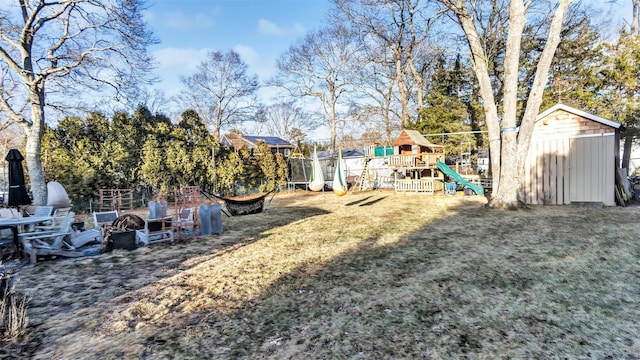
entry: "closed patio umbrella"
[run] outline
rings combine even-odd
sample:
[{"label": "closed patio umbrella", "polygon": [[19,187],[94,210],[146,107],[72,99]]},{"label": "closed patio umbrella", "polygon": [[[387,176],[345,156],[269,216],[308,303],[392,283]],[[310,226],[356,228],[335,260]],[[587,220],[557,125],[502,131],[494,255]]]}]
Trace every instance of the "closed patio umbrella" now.
[{"label": "closed patio umbrella", "polygon": [[8,195],[8,206],[13,207],[18,207],[22,205],[32,204],[26,189],[24,173],[22,165],[22,161],[24,158],[18,149],[10,149],[6,159],[8,162],[9,188]]}]

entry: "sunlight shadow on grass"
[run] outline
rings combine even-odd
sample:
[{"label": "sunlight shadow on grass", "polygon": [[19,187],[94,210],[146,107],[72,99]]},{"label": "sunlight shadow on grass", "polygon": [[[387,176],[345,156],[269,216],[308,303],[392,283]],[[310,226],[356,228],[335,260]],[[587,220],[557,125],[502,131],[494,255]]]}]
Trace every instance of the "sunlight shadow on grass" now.
[{"label": "sunlight shadow on grass", "polygon": [[385,199],[386,197],[387,196],[376,199],[363,203],[359,204],[359,206],[370,206],[379,202]]},{"label": "sunlight shadow on grass", "polygon": [[[637,280],[640,246],[634,237],[637,214],[628,209],[575,209],[564,207],[534,207],[526,211],[501,211],[484,209],[485,200],[472,197],[435,197],[399,196],[385,194],[384,201],[371,200],[372,194],[338,197],[328,193],[286,197],[266,214],[231,219],[225,226],[225,237],[216,245],[215,237],[108,257],[97,263],[73,266],[68,263],[29,269],[26,284],[37,294],[32,314],[38,321],[32,336],[38,339],[29,355],[36,357],[79,358],[89,351],[94,358],[491,358],[505,357],[522,358],[584,357],[587,352],[598,358],[630,358],[640,346],[635,320],[640,316],[640,306],[634,298],[640,291]],[[370,206],[344,206],[374,201]],[[549,262],[567,258],[560,266]],[[579,255],[579,261],[566,257]]]},{"label": "sunlight shadow on grass", "polygon": [[363,198],[355,201],[350,202],[344,205],[346,206],[350,206],[359,204],[371,198],[373,196],[367,196]]}]

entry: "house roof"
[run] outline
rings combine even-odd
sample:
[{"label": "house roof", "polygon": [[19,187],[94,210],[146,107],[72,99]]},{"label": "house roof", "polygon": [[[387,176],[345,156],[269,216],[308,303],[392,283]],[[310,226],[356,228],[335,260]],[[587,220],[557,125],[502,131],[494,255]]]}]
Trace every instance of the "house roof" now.
[{"label": "house roof", "polygon": [[408,130],[404,129],[400,134],[393,144],[394,146],[403,145],[407,145],[405,144],[398,143],[399,139],[403,137],[404,133],[414,144],[422,146],[432,148],[441,148],[444,146],[440,145],[434,144],[430,142],[422,135],[418,131],[414,130]]},{"label": "house roof", "polygon": [[225,136],[225,142],[237,149],[245,145],[250,148],[252,148],[258,144],[261,141],[271,148],[275,148],[284,149],[288,148],[293,149],[294,147],[292,144],[278,137],[272,136],[252,136],[236,134],[229,134]]},{"label": "house roof", "polygon": [[544,118],[554,112],[558,110],[562,110],[596,122],[618,129],[622,127],[622,124],[603,118],[569,106],[561,103],[555,105],[541,113],[537,116],[536,121],[538,121]]},{"label": "house roof", "polygon": [[[361,149],[342,149],[342,158],[360,157],[364,157],[364,151]],[[330,157],[330,153],[329,149],[324,151],[318,151],[317,154],[319,159],[328,158]],[[336,151],[336,157],[337,155],[337,149]]]},{"label": "house roof", "polygon": [[287,141],[278,137],[272,136],[255,136],[243,135],[244,139],[249,142],[255,145],[256,144],[261,141],[267,145],[271,147],[283,147],[281,148],[289,147],[293,148],[293,145]]}]

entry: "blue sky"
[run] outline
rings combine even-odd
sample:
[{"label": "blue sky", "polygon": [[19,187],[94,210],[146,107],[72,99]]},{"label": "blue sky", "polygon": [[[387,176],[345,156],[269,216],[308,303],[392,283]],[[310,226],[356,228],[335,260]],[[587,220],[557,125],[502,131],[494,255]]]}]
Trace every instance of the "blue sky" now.
[{"label": "blue sky", "polygon": [[[161,42],[150,49],[159,64],[156,73],[161,81],[153,87],[163,91],[169,97],[177,94],[181,88],[179,77],[194,74],[197,66],[211,49],[225,52],[235,50],[249,67],[249,73],[258,75],[261,80],[266,80],[275,73],[274,63],[277,57],[288,49],[293,42],[311,30],[317,29],[326,23],[326,13],[330,6],[330,0],[149,0],[150,7],[145,14],[149,26]],[[631,0],[600,1],[596,0],[585,0],[603,10],[599,13],[612,19],[631,16]],[[310,135],[314,138],[327,138],[327,131],[323,126]],[[269,90],[262,90],[260,100],[265,103],[269,103]],[[618,26],[611,30],[613,35],[617,34]]]},{"label": "blue sky", "polygon": [[274,63],[276,58],[287,49],[291,43],[309,31],[322,26],[329,4],[329,0],[150,0],[150,8],[145,15],[149,25],[161,42],[151,49],[158,62],[157,74],[162,80],[156,87],[165,91],[168,96],[175,94],[180,88],[179,75],[192,75],[196,71],[196,67],[210,50],[218,50],[224,52],[235,50],[249,67],[249,73],[258,75],[263,81],[274,74]]},{"label": "blue sky", "polygon": [[[162,81],[156,87],[162,89],[169,95],[175,94],[180,88],[179,75],[191,75],[209,50],[217,50],[225,52],[233,49],[240,54],[244,62],[248,64],[250,73],[256,74],[263,80],[274,74],[274,60],[288,48],[290,44],[310,30],[320,27],[325,21],[325,16],[330,4],[330,0],[149,0],[150,7],[146,15],[149,25],[161,42],[151,49],[159,65],[157,72]],[[600,5],[604,13],[617,18],[631,12],[631,0],[621,0],[606,2],[588,1]]]}]

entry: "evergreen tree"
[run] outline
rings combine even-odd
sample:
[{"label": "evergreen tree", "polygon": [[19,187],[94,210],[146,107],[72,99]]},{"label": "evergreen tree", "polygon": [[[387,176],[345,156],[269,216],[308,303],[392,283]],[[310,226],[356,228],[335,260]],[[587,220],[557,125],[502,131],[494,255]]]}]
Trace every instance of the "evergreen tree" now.
[{"label": "evergreen tree", "polygon": [[85,120],[75,117],[68,117],[60,120],[56,129],[47,128],[43,135],[43,165],[46,175],[46,181],[58,181],[65,187],[73,203],[80,204],[87,203],[100,187],[112,187],[111,175],[112,173],[102,153],[102,148],[108,127],[108,122],[106,118],[98,114],[92,114]]},{"label": "evergreen tree", "polygon": [[168,171],[166,163],[164,160],[166,155],[158,140],[152,135],[144,144],[143,149],[142,162],[140,172],[141,180],[150,187],[155,189],[160,192],[165,192],[169,190]]},{"label": "evergreen tree", "polygon": [[[435,62],[435,66],[429,87],[425,93],[425,106],[420,114],[420,120],[410,126],[411,128],[419,131],[423,134],[437,134],[463,132],[472,131],[470,117],[468,110],[474,100],[470,95],[472,77],[464,71],[459,56],[452,62],[448,62],[444,55],[440,55]],[[475,138],[471,136],[459,134],[428,138],[433,143],[444,145],[447,156],[459,156],[461,152],[466,152],[476,147]]]},{"label": "evergreen tree", "polygon": [[617,43],[607,44],[606,48],[605,65],[598,75],[602,85],[602,90],[599,94],[598,100],[602,107],[599,115],[623,124],[626,128],[623,134],[624,138],[624,145],[622,167],[628,168],[632,144],[640,134],[640,105],[638,105],[638,96],[640,96],[640,37],[623,28],[621,32]]},{"label": "evergreen tree", "polygon": [[243,159],[238,152],[230,152],[223,157],[216,168],[217,182],[217,190],[224,195],[234,195],[234,187],[237,181],[245,176],[245,169]]},{"label": "evergreen tree", "polygon": [[167,153],[170,165],[178,183],[182,186],[191,185],[196,185],[206,191],[210,191],[214,189],[215,177],[213,168],[212,149],[214,154],[218,146],[214,139],[209,133],[205,125],[196,112],[192,110],[187,110],[182,115],[182,119],[173,129],[172,134],[171,147],[167,149]]},{"label": "evergreen tree", "polygon": [[596,75],[598,71],[603,65],[604,57],[602,43],[598,29],[586,14],[581,14],[580,21],[571,21],[561,33],[562,40],[559,45],[551,66],[549,86],[544,92],[542,108],[548,108],[558,103],[563,103],[588,112],[597,113],[601,111],[598,98],[598,89],[600,82]]}]

